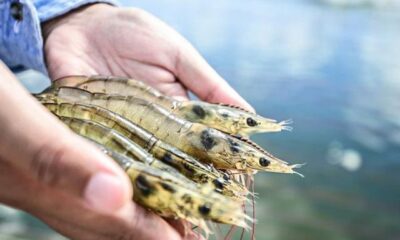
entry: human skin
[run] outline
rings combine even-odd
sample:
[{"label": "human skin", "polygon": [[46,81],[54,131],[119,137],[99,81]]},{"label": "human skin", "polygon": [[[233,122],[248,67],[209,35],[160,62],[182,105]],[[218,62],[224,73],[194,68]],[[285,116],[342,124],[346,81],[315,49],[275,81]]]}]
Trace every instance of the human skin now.
[{"label": "human skin", "polygon": [[[0,202],[26,211],[38,217],[62,234],[73,239],[164,239],[169,240],[198,238],[191,232],[183,232],[183,223],[179,221],[165,220],[139,206],[132,202],[132,190],[128,179],[121,169],[110,159],[85,140],[75,135],[39,104],[18,82],[11,72],[0,61],[0,124],[2,132],[0,136]],[[150,14],[138,9],[123,9],[104,4],[94,4],[86,6],[48,22],[42,25],[45,44],[45,56],[49,74],[52,79],[70,75],[91,75],[95,74],[133,77],[146,82],[168,95],[186,98],[188,89],[204,101],[229,103],[252,109],[249,105],[213,70],[193,47],[181,36],[165,24]]]}]

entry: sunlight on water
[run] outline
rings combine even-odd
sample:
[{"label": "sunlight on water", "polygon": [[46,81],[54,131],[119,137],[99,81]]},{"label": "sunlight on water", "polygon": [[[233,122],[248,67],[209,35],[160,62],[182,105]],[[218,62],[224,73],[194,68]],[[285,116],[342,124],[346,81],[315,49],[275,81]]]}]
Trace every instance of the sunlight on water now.
[{"label": "sunlight on water", "polygon": [[349,171],[355,171],[359,170],[362,165],[362,158],[361,154],[357,151],[353,149],[343,149],[343,147],[341,143],[337,142],[332,142],[328,150],[327,156],[328,162],[334,165],[339,165],[343,167],[345,169]]}]

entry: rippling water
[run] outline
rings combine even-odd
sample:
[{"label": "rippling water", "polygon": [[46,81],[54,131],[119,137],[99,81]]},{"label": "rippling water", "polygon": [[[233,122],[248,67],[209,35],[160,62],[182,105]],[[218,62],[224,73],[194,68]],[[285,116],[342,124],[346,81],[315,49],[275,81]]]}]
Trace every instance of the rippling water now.
[{"label": "rippling water", "polygon": [[[221,0],[206,4],[199,0],[185,2],[174,0],[162,1],[148,0],[139,2],[133,1],[124,1],[126,5],[138,6],[148,10],[173,26],[193,43],[217,71],[224,77],[263,115],[279,119],[293,118],[294,122],[294,132],[254,136],[255,140],[278,156],[291,162],[308,164],[300,170],[307,177],[287,176],[275,174],[257,174],[256,190],[260,194],[257,203],[257,239],[287,240],[296,239],[400,239],[400,51],[400,12],[394,7],[399,1],[387,1],[389,7],[378,4],[379,8],[372,8],[373,4],[353,4],[351,8],[338,7],[342,1],[301,1]],[[26,76],[21,77],[30,90],[37,91],[48,83],[38,85]],[[357,2],[375,2],[371,1],[352,1]]]}]

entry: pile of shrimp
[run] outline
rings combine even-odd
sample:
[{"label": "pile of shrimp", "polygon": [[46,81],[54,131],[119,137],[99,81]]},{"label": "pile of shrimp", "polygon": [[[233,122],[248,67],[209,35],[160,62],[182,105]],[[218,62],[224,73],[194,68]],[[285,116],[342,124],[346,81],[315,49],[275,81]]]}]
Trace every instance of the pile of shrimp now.
[{"label": "pile of shrimp", "polygon": [[47,89],[41,93],[34,95],[48,110],[56,116],[74,132],[89,140],[118,163],[125,171],[131,180],[134,193],[134,201],[163,217],[181,219],[185,220],[201,228],[208,234],[212,222],[232,225],[247,229],[254,225],[254,218],[247,215],[243,208],[249,201],[249,196],[254,197],[249,187],[255,173],[259,171],[293,174],[300,164],[291,165],[266,151],[248,138],[250,134],[291,130],[290,121],[278,121],[263,117],[236,106],[208,103],[200,101],[179,101],[169,97],[140,81],[126,78],[95,76],[71,76],[57,80]]}]

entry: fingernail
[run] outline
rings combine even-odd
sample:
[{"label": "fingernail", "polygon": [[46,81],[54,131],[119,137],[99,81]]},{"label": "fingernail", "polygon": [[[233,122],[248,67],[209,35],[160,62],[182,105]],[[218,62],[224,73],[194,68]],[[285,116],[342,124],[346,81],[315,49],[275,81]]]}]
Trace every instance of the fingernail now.
[{"label": "fingernail", "polygon": [[119,209],[125,205],[127,201],[125,192],[126,187],[122,179],[117,176],[102,172],[99,172],[92,176],[89,181],[85,189],[84,194],[84,199],[90,206],[96,210],[103,212],[114,212]]}]

